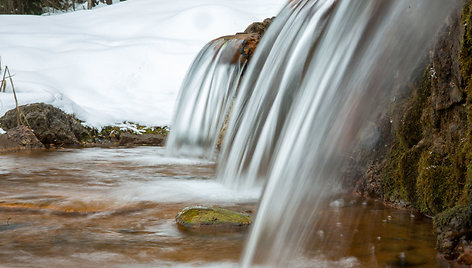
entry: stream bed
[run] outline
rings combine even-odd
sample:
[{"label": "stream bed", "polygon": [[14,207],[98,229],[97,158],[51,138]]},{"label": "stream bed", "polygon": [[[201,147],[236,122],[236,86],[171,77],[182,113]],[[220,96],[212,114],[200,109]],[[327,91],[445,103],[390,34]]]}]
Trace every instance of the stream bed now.
[{"label": "stream bed", "polygon": [[[175,215],[184,207],[198,205],[232,207],[247,211],[255,211],[260,189],[237,191],[227,188],[215,181],[216,163],[204,160],[167,157],[163,147],[138,147],[134,148],[114,148],[64,149],[58,150],[0,155],[0,267],[236,267],[242,253],[247,233],[219,233],[199,235],[180,231],[175,224]],[[303,267],[449,267],[436,259],[435,241],[431,220],[412,215],[408,212],[385,207],[380,202],[348,196],[336,198],[322,210],[320,224],[314,227],[312,236],[313,246],[297,262],[296,266]]]}]

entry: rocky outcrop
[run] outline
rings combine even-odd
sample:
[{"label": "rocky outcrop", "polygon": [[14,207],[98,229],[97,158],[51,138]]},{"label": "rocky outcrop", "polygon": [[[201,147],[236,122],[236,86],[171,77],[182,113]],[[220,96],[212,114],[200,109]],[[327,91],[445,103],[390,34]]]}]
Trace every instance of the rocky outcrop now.
[{"label": "rocky outcrop", "polygon": [[273,18],[268,18],[261,22],[255,22],[248,26],[244,32],[244,33],[249,34],[257,34],[262,37],[268,28],[275,18],[276,17],[271,17]]},{"label": "rocky outcrop", "polygon": [[[28,125],[39,141],[47,147],[78,146],[92,147],[97,146],[105,147],[122,146],[163,146],[167,136],[168,129],[165,127],[147,127],[130,123],[130,128],[114,126],[110,126],[104,127],[100,130],[83,126],[80,121],[73,116],[65,113],[59,109],[47,104],[41,103],[29,104],[31,105],[20,106],[19,109],[26,119],[24,123]],[[14,109],[7,112],[4,116],[0,118],[0,125],[3,129],[10,130],[17,128],[17,110]],[[11,144],[10,139],[3,138],[5,144]],[[22,139],[21,135],[15,139]]]},{"label": "rocky outcrop", "polygon": [[471,1],[467,1],[464,9],[450,18],[448,26],[444,29],[431,52],[431,60],[422,77],[407,91],[412,93],[399,99],[384,120],[390,124],[378,123],[382,135],[374,151],[382,151],[382,154],[365,153],[360,155],[371,162],[366,166],[363,176],[357,185],[357,190],[363,194],[383,199],[388,203],[403,206],[434,217],[435,226],[438,236],[438,250],[447,259],[455,259],[468,265],[472,238],[472,134],[472,38]]},{"label": "rocky outcrop", "polygon": [[239,40],[242,42],[237,42],[238,46],[234,48],[236,53],[233,61],[239,60],[245,62],[251,59],[260,40],[272,22],[276,18],[274,17],[265,19],[263,22],[256,22],[248,26],[243,33],[238,33],[234,35],[230,35],[221,37],[212,41],[223,40],[227,41],[232,40]]},{"label": "rocky outcrop", "polygon": [[4,134],[0,134],[0,153],[12,152],[21,151],[31,150],[44,149],[44,145],[37,139],[32,130],[24,126],[19,126],[9,130]]},{"label": "rocky outcrop", "polygon": [[[25,116],[27,125],[31,128],[38,139],[47,146],[80,145],[80,140],[88,135],[87,129],[76,119],[71,115],[66,114],[61,110],[51,105],[42,103],[33,104],[21,106],[19,108]],[[17,127],[17,111],[14,109],[7,112],[4,116],[0,118],[0,125],[3,129],[8,130]]]},{"label": "rocky outcrop", "polygon": [[453,259],[457,258],[459,263],[464,264],[472,265],[471,253],[472,247],[472,211],[470,206],[459,205],[436,216],[434,222],[435,228],[438,235],[438,243],[437,245],[439,252],[443,254],[446,259]]},{"label": "rocky outcrop", "polygon": [[183,209],[176,217],[176,222],[179,228],[186,231],[201,232],[225,232],[244,231],[248,228],[252,221],[252,216],[248,214],[234,211],[222,208],[213,208],[196,206],[198,207],[188,207]]}]

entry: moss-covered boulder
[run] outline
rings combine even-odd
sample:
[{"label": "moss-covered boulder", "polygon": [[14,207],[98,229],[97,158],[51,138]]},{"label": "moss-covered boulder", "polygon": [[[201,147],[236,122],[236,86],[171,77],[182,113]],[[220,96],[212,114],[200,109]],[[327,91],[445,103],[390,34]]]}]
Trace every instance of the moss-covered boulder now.
[{"label": "moss-covered boulder", "polygon": [[252,216],[242,212],[238,212],[222,208],[214,208],[197,206],[195,207],[188,207],[183,209],[176,217],[176,222],[180,229],[188,231],[201,231],[206,232],[210,231],[221,232],[232,232],[245,231],[252,222]]},{"label": "moss-covered boulder", "polygon": [[[34,132],[36,136],[41,142],[47,146],[79,145],[82,138],[86,136],[88,132],[86,128],[72,115],[67,114],[61,110],[51,105],[43,103],[33,103],[35,104],[24,105],[19,107],[19,110],[24,114],[25,122]],[[0,118],[0,126],[5,130],[9,130],[18,127],[17,116],[17,109],[12,109]]]}]

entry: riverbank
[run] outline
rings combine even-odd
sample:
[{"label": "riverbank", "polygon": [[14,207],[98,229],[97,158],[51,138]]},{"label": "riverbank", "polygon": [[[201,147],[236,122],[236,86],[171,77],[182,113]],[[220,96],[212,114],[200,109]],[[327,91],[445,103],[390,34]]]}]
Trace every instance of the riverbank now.
[{"label": "riverbank", "polygon": [[34,103],[36,104],[25,105],[9,111],[0,119],[0,127],[4,133],[0,135],[0,153],[30,150],[35,150],[47,148],[82,147],[107,147],[130,146],[163,146],[167,137],[169,131],[168,127],[150,127],[128,122],[124,122],[111,126],[107,126],[100,129],[90,127],[85,125],[79,120],[72,115],[67,114],[51,105],[42,103]]}]

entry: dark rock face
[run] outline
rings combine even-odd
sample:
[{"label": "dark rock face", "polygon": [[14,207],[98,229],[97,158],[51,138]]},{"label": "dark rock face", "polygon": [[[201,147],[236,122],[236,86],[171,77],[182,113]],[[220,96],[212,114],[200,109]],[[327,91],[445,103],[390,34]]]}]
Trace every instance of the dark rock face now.
[{"label": "dark rock face", "polygon": [[431,99],[433,108],[437,110],[447,109],[463,100],[463,90],[461,87],[461,80],[459,56],[461,48],[462,40],[464,33],[464,27],[462,26],[461,15],[458,11],[453,20],[451,20],[450,24],[441,35],[434,48],[430,73],[431,75]]},{"label": "dark rock face", "polygon": [[[66,114],[61,110],[50,105],[42,103],[36,103],[19,107],[26,117],[27,123],[31,128],[36,136],[43,144],[48,145],[62,146],[63,145],[79,145],[81,139],[85,137],[88,133],[87,129],[76,119],[71,115]],[[3,129],[8,130],[17,127],[17,123],[16,110],[14,109],[7,112],[0,120],[0,125]]]},{"label": "dark rock face", "polygon": [[407,207],[427,215],[434,216],[435,228],[438,235],[437,245],[439,251],[445,258],[468,264],[472,238],[472,135],[472,68],[472,14],[471,1],[466,1],[464,8],[452,16],[438,38],[431,53],[430,63],[425,69],[423,76],[406,91],[412,93],[402,97],[394,103],[389,114],[382,121],[388,120],[390,125],[378,123],[383,134],[373,151],[383,151],[383,154],[361,153],[361,157],[367,158],[370,163],[364,166],[364,173],[357,185],[357,191],[365,195],[381,198],[388,203]]},{"label": "dark rock face", "polygon": [[472,208],[469,206],[458,206],[436,216],[434,222],[435,227],[438,234],[438,242],[437,246],[439,251],[443,254],[446,259],[456,259],[457,257],[459,263],[471,265],[472,263],[471,255],[472,245]]},{"label": "dark rock face", "polygon": [[32,130],[23,126],[19,126],[21,127],[16,127],[9,130],[4,134],[0,134],[0,153],[20,151],[30,150],[45,149],[44,145],[37,139]]},{"label": "dark rock face", "polygon": [[203,232],[214,231],[223,232],[244,231],[248,228],[252,221],[252,217],[248,214],[221,208],[216,208],[202,207],[196,206],[198,207],[188,207],[183,209],[176,217],[176,222],[180,229],[187,231],[194,231]]}]

